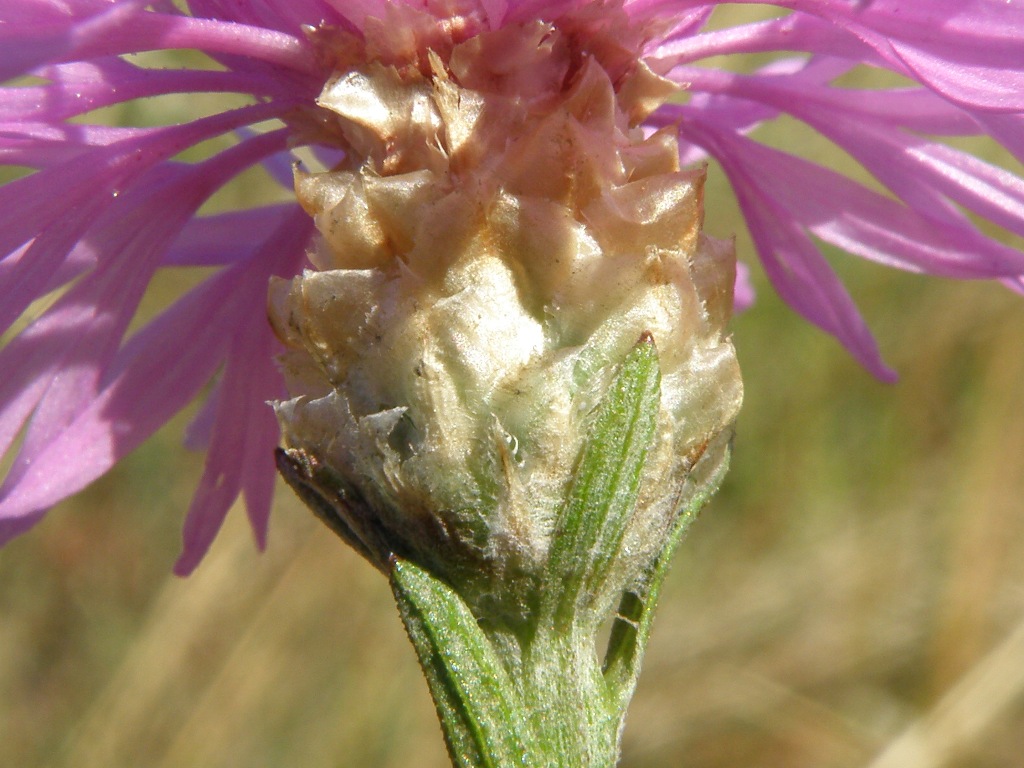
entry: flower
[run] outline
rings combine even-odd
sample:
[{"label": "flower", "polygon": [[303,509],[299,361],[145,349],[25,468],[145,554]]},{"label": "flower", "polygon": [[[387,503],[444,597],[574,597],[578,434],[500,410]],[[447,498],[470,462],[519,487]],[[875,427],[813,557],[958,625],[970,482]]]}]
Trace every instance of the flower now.
[{"label": "flower", "polygon": [[[297,172],[295,190],[320,232],[303,275],[271,283],[271,319],[289,351],[281,358],[291,399],[277,404],[288,475],[294,470],[302,494],[317,493],[319,509],[336,508],[335,528],[382,570],[393,555],[419,564],[454,586],[481,622],[529,626],[543,595],[555,591],[550,578],[575,483],[617,370],[630,354],[650,354],[658,369],[650,436],[641,440],[640,416],[630,422],[647,458],[635,474],[639,503],[599,528],[620,532],[584,549],[612,563],[589,582],[602,617],[613,611],[624,591],[659,560],[681,514],[718,478],[742,395],[738,364],[727,334],[735,278],[733,245],[701,233],[704,168],[680,170],[677,141],[667,129],[648,136],[636,126],[676,88],[622,53],[643,40],[622,11],[614,42],[585,8],[551,21],[510,22],[497,29],[467,29],[427,45],[383,38],[373,60],[331,78],[318,99],[348,144],[346,161],[320,173]],[[417,30],[420,11],[395,8],[393,24]],[[598,520],[602,504],[594,503],[587,515]]]},{"label": "flower", "polygon": [[[330,167],[347,145],[316,100],[336,71],[354,70],[389,49],[436,50],[478,32],[573,17],[584,46],[601,38],[613,58],[624,12],[649,70],[677,84],[680,94],[644,119],[649,132],[666,129],[678,137],[684,167],[715,158],[735,191],[769,281],[794,310],[839,339],[864,366],[883,379],[892,377],[860,315],[818,248],[819,241],[889,266],[951,277],[997,279],[1024,293],[1024,255],[977,226],[983,218],[1014,236],[1024,236],[1024,180],[943,141],[947,137],[988,135],[1024,163],[1024,69],[1019,66],[1019,42],[1024,36],[1024,6],[1000,0],[780,0],[778,16],[725,29],[714,27],[716,4],[679,0],[565,1],[431,0],[394,6],[381,0],[268,0],[262,3],[192,0],[184,13],[177,4],[130,0],[7,0],[0,11],[0,151],[3,163],[30,171],[0,188],[0,318],[9,338],[0,352],[0,445],[12,464],[0,490],[0,542],[29,529],[52,506],[100,476],[214,382],[189,432],[189,445],[207,448],[205,469],[188,515],[178,573],[190,572],[205,553],[233,500],[243,496],[259,544],[266,537],[278,430],[267,401],[286,397],[275,359],[282,350],[265,319],[265,296],[270,277],[292,278],[305,267],[314,224],[296,203],[209,214],[200,210],[208,199],[239,174],[260,164],[278,178],[292,151],[307,146]],[[90,111],[159,94],[241,93],[246,104],[178,125],[111,127],[89,123]],[[787,115],[809,125],[859,162],[885,190],[874,189],[749,136],[757,125]],[[211,267],[215,273],[136,332],[128,330],[144,291],[157,271],[180,266]],[[130,59],[132,53],[177,49],[201,50],[214,63],[159,70]],[[750,74],[705,65],[706,58],[778,51],[776,59]],[[870,91],[843,86],[843,77],[858,65],[890,71],[896,85]],[[180,153],[221,136],[235,144],[188,163]],[[636,64],[636,51],[623,44],[617,52],[622,73]]]}]

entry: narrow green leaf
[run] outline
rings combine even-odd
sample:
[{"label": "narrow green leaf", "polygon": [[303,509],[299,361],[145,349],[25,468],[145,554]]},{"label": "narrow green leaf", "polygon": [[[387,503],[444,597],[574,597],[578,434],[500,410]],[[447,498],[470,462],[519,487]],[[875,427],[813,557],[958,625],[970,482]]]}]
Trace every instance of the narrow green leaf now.
[{"label": "narrow green leaf", "polygon": [[509,768],[513,766],[540,766],[546,764],[535,759],[531,751],[533,744],[523,705],[511,679],[468,607],[450,587],[410,562],[395,558],[392,562],[391,583],[401,616],[417,653],[437,709],[453,764],[466,768]]},{"label": "narrow green leaf", "polygon": [[645,649],[649,638],[659,594],[674,553],[696,515],[717,489],[727,470],[729,461],[728,435],[724,434],[716,438],[700,460],[701,464],[695,467],[699,482],[690,498],[686,501],[661,553],[634,589],[623,594],[611,629],[604,665],[604,677],[617,701],[620,715],[624,715],[637,683]]},{"label": "narrow green leaf", "polygon": [[597,595],[618,552],[625,529],[634,510],[644,464],[653,439],[660,402],[660,373],[657,351],[652,338],[646,334],[630,352],[600,405],[591,436],[584,447],[568,500],[559,517],[547,574],[545,596],[552,618],[562,627],[572,621],[578,611]]}]

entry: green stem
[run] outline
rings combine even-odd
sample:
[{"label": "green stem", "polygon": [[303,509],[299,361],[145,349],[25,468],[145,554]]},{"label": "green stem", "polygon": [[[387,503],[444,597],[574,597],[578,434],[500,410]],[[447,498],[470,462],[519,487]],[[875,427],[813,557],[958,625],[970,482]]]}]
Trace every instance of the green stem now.
[{"label": "green stem", "polygon": [[516,765],[522,766],[543,765],[534,754],[537,739],[531,731],[523,704],[512,679],[467,606],[451,588],[410,562],[392,558],[391,582],[398,607],[432,693],[453,764],[459,768],[503,768]]},{"label": "green stem", "polygon": [[546,759],[544,765],[550,768],[613,768],[618,758],[621,720],[615,699],[601,672],[592,637],[582,636],[578,631],[568,634],[553,634],[540,638],[531,651],[531,657],[517,686]]},{"label": "green stem", "polygon": [[616,764],[621,716],[618,701],[604,679],[591,637],[582,636],[580,632],[540,632],[522,658],[513,660],[517,674],[512,675],[495,646],[480,628],[467,607],[452,589],[412,563],[396,559],[392,562],[392,585],[401,616],[416,650],[438,712],[453,765],[463,768],[527,766],[531,768],[611,768]]}]

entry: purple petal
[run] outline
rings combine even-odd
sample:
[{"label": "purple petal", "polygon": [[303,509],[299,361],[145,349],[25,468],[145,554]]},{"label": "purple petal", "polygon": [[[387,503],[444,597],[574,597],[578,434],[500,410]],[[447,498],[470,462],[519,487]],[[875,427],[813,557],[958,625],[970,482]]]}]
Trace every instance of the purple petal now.
[{"label": "purple petal", "polygon": [[1024,7],[999,0],[930,0],[926,2],[909,3],[902,0],[878,0],[854,4],[832,0],[791,0],[781,5],[821,16],[846,27],[868,44],[885,60],[903,65],[893,69],[903,69],[947,98],[970,107],[1007,111],[1024,110],[1024,70],[1021,66],[1021,42],[1024,38]]},{"label": "purple petal", "polygon": [[[94,146],[92,150],[58,168],[48,169],[5,185],[0,190],[0,253],[7,253],[27,241],[42,229],[83,205],[98,204],[103,205],[146,169],[202,141],[247,125],[277,116],[291,105],[275,102],[248,106],[176,126],[128,130],[127,138],[105,146]],[[54,202],[55,194],[59,196],[59,205]]]},{"label": "purple petal", "polygon": [[117,4],[90,2],[54,3],[47,0],[8,0],[3,9],[3,18],[0,24],[0,82],[28,72],[42,64],[75,56],[78,50],[96,43],[109,33],[128,23],[141,12],[143,4],[139,2],[124,2]]},{"label": "purple petal", "polygon": [[105,24],[102,34],[92,34],[77,40],[59,56],[49,55],[45,60],[56,63],[73,60],[82,60],[154,50],[195,49],[210,53],[232,54],[304,73],[316,73],[318,68],[309,44],[304,38],[275,30],[235,22],[146,11],[134,14],[129,20]]},{"label": "purple petal", "polygon": [[204,473],[190,507],[183,531],[184,549],[174,568],[178,575],[187,575],[198,565],[218,532],[230,506],[243,490],[247,491],[247,507],[259,545],[264,546],[275,471],[273,453],[278,437],[278,428],[272,411],[265,403],[283,396],[281,377],[272,364],[276,347],[270,328],[265,324],[250,323],[236,338],[230,349],[216,403],[216,413]]},{"label": "purple petal", "polygon": [[[136,336],[115,359],[119,372],[108,380],[92,400],[39,451],[23,458],[23,469],[12,483],[10,476],[0,497],[0,543],[35,523],[50,506],[85,487],[102,474],[187,403],[216,370],[225,342],[216,323],[229,302],[231,285],[222,279],[188,295]],[[182,346],[181,339],[190,339]]]},{"label": "purple petal", "polygon": [[[797,218],[824,239],[850,251],[901,268],[956,277],[1004,277],[1024,271],[1024,254],[980,234],[952,203],[962,204],[1016,232],[1024,231],[1024,181],[961,152],[902,131],[893,122],[843,110],[843,93],[837,89],[801,87],[799,78],[752,77],[704,71],[691,73],[697,87],[754,99],[804,120],[848,151],[902,198],[909,209],[840,176],[798,159],[752,145],[746,149],[748,163],[760,163],[761,173],[788,181],[777,186],[775,196]],[[690,107],[680,107],[681,113],[693,112]]]},{"label": "purple petal", "polygon": [[[87,277],[78,282],[49,311],[8,344],[0,353],[0,365],[8,373],[0,383],[0,452],[6,451],[28,415],[42,399],[27,440],[25,452],[31,454],[33,442],[47,441],[95,390],[155,269],[162,247],[202,201],[180,177],[167,182],[165,169],[157,169],[157,182],[144,188],[144,193],[126,197],[113,216],[120,225],[97,238],[97,246],[108,251],[108,257]],[[161,195],[170,189],[173,205],[166,205]],[[7,479],[16,478],[19,470],[16,464]]]},{"label": "purple petal", "polygon": [[750,279],[750,269],[744,262],[737,262],[737,268],[734,289],[734,312],[739,313],[743,312],[750,308],[756,302],[756,292]]},{"label": "purple petal", "polygon": [[[96,392],[102,375],[119,346],[121,338],[157,266],[158,250],[200,203],[183,197],[156,216],[157,206],[164,208],[162,199],[150,195],[138,205],[129,207],[121,237],[98,244],[110,250],[110,256],[62,297],[45,315],[25,329],[0,352],[0,365],[7,373],[0,385],[0,451],[6,452],[31,409],[36,411],[21,452],[28,457],[42,444],[50,440]],[[8,474],[7,482],[16,482],[25,465],[17,461]],[[129,227],[144,227],[137,236],[129,236]],[[183,193],[188,189],[172,183]],[[162,192],[164,184],[152,187]]]},{"label": "purple petal", "polygon": [[1003,280],[1002,283],[1015,292],[1024,295],[1024,275],[1012,278]]},{"label": "purple petal", "polygon": [[221,378],[213,382],[210,389],[195,416],[186,428],[182,443],[185,448],[192,451],[204,452],[208,449],[213,436],[223,379]]},{"label": "purple petal", "polygon": [[38,520],[49,506],[83,488],[106,471],[191,400],[219,366],[231,342],[231,330],[258,324],[262,318],[266,283],[272,273],[293,274],[310,230],[309,218],[299,213],[250,261],[237,264],[197,287],[139,332],[116,354],[101,390],[62,430],[30,456],[23,456],[24,468],[13,483],[9,476],[0,499],[0,543]]},{"label": "purple petal", "polygon": [[248,257],[251,252],[251,243],[264,241],[294,213],[295,204],[285,203],[253,209],[219,214],[192,219],[183,227],[164,257],[163,266],[219,266],[228,265]]},{"label": "purple petal", "polygon": [[990,136],[1011,152],[1019,162],[1024,163],[1024,114],[1009,114],[981,113],[974,116],[977,121]]},{"label": "purple petal", "polygon": [[153,170],[154,181],[128,195],[109,213],[117,227],[101,221],[97,231],[108,233],[95,244],[105,255],[94,271],[69,290],[48,312],[18,335],[0,353],[0,367],[8,373],[0,382],[0,452],[6,452],[30,412],[35,412],[19,453],[2,487],[11,492],[32,469],[33,462],[97,398],[125,330],[169,242],[209,195],[231,177],[280,146],[284,134],[266,134],[187,170],[172,166]]},{"label": "purple petal", "polygon": [[34,122],[0,123],[0,158],[6,165],[18,165],[39,169],[58,164],[70,163],[76,158],[95,147],[108,146],[122,141],[126,142],[145,136],[146,130],[86,125],[65,126]]},{"label": "purple petal", "polygon": [[1021,41],[1024,37],[1024,9],[996,0],[931,0],[912,4],[901,0],[874,0],[856,3],[845,0],[778,0],[771,4],[796,11],[792,15],[696,35],[670,38],[651,50],[651,55],[666,62],[683,63],[718,55],[761,52],[802,51],[885,67],[919,81],[951,100],[972,108],[1003,111],[1024,110],[1024,70],[1021,66]]},{"label": "purple petal", "polygon": [[284,77],[269,78],[246,72],[178,69],[169,70],[141,68],[115,57],[48,67],[35,73],[49,80],[48,84],[6,89],[0,108],[0,120],[18,120],[22,122],[37,119],[55,122],[99,108],[136,99],[175,93],[233,92],[265,96],[294,96],[295,80]]},{"label": "purple petal", "polygon": [[481,0],[480,4],[490,29],[496,29],[501,26],[508,12],[509,4],[506,0]]},{"label": "purple petal", "polygon": [[846,29],[814,16],[799,13],[788,16],[703,32],[698,35],[669,37],[650,50],[649,55],[660,62],[662,66],[688,63],[715,56],[758,53],[777,53],[781,51],[799,51],[845,59],[860,63],[883,63],[872,48]]},{"label": "purple petal", "polygon": [[252,26],[281,31],[297,36],[303,35],[303,25],[315,25],[320,23],[337,24],[343,19],[332,7],[330,3],[323,0],[286,0],[274,2],[252,2],[252,0],[188,0],[188,6],[193,15],[242,23]]},{"label": "purple petal", "polygon": [[148,168],[195,143],[265,116],[272,116],[280,108],[274,104],[260,104],[177,126],[141,131],[131,140],[96,148],[62,165],[46,168],[32,175],[7,184],[0,191],[0,253],[13,254],[26,242],[35,239],[21,258],[0,260],[0,294],[9,297],[0,308],[0,329],[6,329],[33,301],[53,288],[52,279],[76,243],[83,240],[85,234],[107,208],[131,187]]},{"label": "purple petal", "polygon": [[753,143],[741,137],[715,133],[715,127],[702,124],[698,118],[680,127],[688,137],[705,147],[718,159],[733,185],[767,275],[781,297],[808,320],[834,336],[873,374],[886,381],[895,380],[895,373],[883,363],[876,344],[859,313],[841,283],[810,239],[795,222],[791,212],[782,207],[774,198],[773,191],[779,187],[778,180],[786,177],[775,176],[752,162],[748,151]]}]

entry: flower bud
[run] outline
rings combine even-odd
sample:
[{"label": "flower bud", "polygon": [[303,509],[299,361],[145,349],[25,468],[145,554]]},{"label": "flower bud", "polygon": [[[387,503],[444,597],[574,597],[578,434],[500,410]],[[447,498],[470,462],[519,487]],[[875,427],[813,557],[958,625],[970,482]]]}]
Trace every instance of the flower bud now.
[{"label": "flower bud", "polygon": [[657,344],[661,375],[660,410],[634,513],[625,532],[609,592],[621,591],[658,555],[692,486],[697,460],[719,461],[742,396],[737,363],[725,330],[731,309],[735,264],[732,245],[701,234],[703,169],[679,170],[677,144],[668,130],[645,136],[636,123],[665,98],[669,86],[636,59],[625,65],[617,43],[552,24],[532,22],[473,35],[413,60],[384,49],[376,62],[334,76],[318,99],[346,141],[346,159],[330,172],[296,174],[296,190],[321,234],[310,271],[272,286],[269,314],[288,351],[281,359],[293,398],[276,406],[293,476],[337,511],[336,528],[382,568],[392,553],[416,562],[457,587],[477,615],[515,621],[528,613],[558,530],[558,521],[597,410],[620,364],[642,336]]}]

